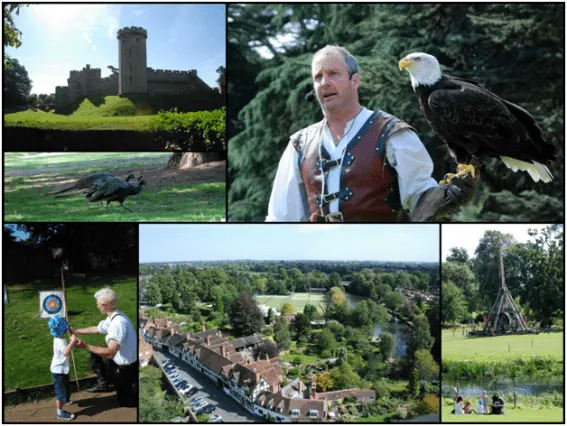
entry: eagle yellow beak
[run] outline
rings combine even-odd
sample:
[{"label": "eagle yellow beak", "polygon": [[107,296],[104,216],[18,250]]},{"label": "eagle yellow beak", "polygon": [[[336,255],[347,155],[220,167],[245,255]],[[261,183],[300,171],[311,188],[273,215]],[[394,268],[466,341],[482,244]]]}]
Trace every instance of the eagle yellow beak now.
[{"label": "eagle yellow beak", "polygon": [[399,61],[399,69],[401,72],[404,68],[405,69],[413,64],[413,62],[406,58],[404,58]]}]

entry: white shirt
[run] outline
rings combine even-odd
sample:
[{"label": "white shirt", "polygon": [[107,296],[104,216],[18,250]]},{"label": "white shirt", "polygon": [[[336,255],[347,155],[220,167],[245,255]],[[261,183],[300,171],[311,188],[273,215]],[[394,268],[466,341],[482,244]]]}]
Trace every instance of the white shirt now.
[{"label": "white shirt", "polygon": [[[433,170],[433,163],[428,153],[417,135],[408,128],[395,133],[387,139],[386,148],[386,156],[389,163],[397,171],[401,202],[404,209],[408,209],[412,212],[421,194],[428,189],[438,186],[437,182],[431,177]],[[287,147],[280,160],[272,191],[268,208],[267,222],[284,221],[294,222],[305,221],[309,218],[309,213],[305,210],[302,192],[304,185],[298,163],[298,155],[291,142]],[[344,136],[336,146],[327,123],[324,124],[322,141],[324,148],[330,153],[330,160],[343,159],[348,144],[374,112],[364,108],[357,116],[346,124]],[[333,193],[340,190],[340,166],[329,169],[325,193]],[[329,205],[330,213],[338,211],[339,200],[335,199]]]},{"label": "white shirt", "polygon": [[118,365],[129,365],[137,360],[137,338],[136,333],[132,324],[125,314],[116,309],[110,317],[100,322],[97,327],[100,334],[106,334],[105,338],[107,345],[110,340],[116,340],[120,346],[118,351],[112,360]]},{"label": "white shirt", "polygon": [[61,337],[55,337],[53,343],[53,352],[54,352],[50,369],[52,373],[61,374],[69,374],[69,357],[64,355],[64,351],[68,344],[66,339]]}]

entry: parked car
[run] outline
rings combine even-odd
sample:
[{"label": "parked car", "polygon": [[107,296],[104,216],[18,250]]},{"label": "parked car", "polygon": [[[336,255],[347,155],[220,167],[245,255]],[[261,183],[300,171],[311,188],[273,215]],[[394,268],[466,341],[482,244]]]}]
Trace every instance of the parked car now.
[{"label": "parked car", "polygon": [[184,379],[174,384],[176,388],[177,387],[179,389],[187,384],[187,383]]},{"label": "parked car", "polygon": [[194,387],[192,387],[186,394],[187,397],[190,397],[196,394],[199,390],[198,388]]},{"label": "parked car", "polygon": [[215,414],[211,416],[210,417],[209,423],[221,423],[222,421],[222,416]]},{"label": "parked car", "polygon": [[202,397],[195,397],[190,400],[189,401],[190,404],[192,404],[198,401],[203,400],[205,399]]},{"label": "parked car", "polygon": [[206,404],[206,405],[197,410],[196,413],[198,415],[206,413],[210,413],[216,409],[216,407],[211,404]]},{"label": "parked car", "polygon": [[190,403],[191,406],[196,410],[208,404],[208,400],[207,402],[204,398],[202,398],[193,403]]}]

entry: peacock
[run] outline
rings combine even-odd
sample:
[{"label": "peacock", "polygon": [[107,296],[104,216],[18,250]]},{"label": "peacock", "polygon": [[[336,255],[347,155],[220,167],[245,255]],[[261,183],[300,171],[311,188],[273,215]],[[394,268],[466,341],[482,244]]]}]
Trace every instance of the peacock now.
[{"label": "peacock", "polygon": [[140,176],[138,179],[138,185],[136,186],[120,178],[114,178],[109,181],[100,188],[98,189],[88,197],[88,202],[106,201],[106,211],[108,214],[108,207],[110,202],[115,201],[119,202],[122,207],[131,212],[134,211],[126,206],[125,206],[124,202],[127,197],[132,195],[136,195],[140,193],[142,189],[142,186],[146,185],[146,181]]}]

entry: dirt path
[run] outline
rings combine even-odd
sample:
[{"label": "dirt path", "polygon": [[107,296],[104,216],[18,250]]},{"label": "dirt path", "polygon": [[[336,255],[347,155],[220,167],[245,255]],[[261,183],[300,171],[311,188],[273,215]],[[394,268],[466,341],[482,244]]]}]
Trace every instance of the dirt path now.
[{"label": "dirt path", "polygon": [[[137,409],[133,408],[119,407],[115,393],[98,393],[94,394],[83,391],[71,394],[75,404],[65,407],[66,410],[77,415],[75,422],[104,423],[102,422],[121,423],[135,423],[137,420]],[[4,406],[4,421],[11,423],[29,422],[33,423],[50,422],[74,423],[56,419],[56,415],[55,402],[54,398],[50,398],[16,405],[16,406]]]}]

